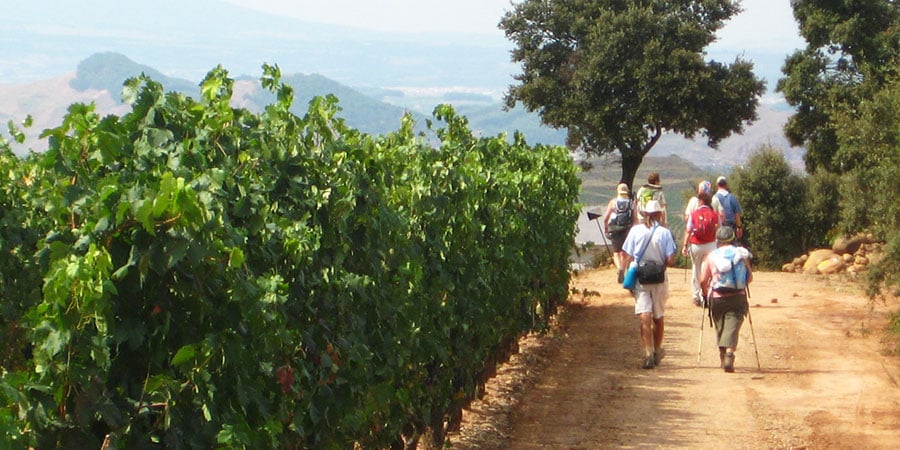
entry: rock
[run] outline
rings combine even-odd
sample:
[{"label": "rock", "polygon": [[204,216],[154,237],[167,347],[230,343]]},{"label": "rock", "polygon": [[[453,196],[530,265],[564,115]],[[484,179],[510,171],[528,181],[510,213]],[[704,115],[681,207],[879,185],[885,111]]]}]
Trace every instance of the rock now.
[{"label": "rock", "polygon": [[802,266],[804,261],[804,259],[800,257],[796,257],[792,262],[792,264],[796,266]]},{"label": "rock", "polygon": [[842,255],[842,257],[843,261],[847,264],[849,264],[853,262],[855,258],[854,254],[848,253],[846,253]]},{"label": "rock", "polygon": [[869,240],[864,236],[849,237],[851,238],[842,237],[837,239],[833,245],[832,250],[836,253],[842,255],[848,253],[854,253],[864,244],[868,243]]},{"label": "rock", "polygon": [[784,264],[782,267],[782,272],[793,273],[795,270],[795,265],[791,263],[787,263],[789,264]]},{"label": "rock", "polygon": [[837,256],[833,250],[829,249],[818,249],[809,253],[804,265],[803,268],[804,273],[811,274],[819,274],[817,267],[821,262],[831,258]]},{"label": "rock", "polygon": [[826,274],[830,274],[837,273],[845,267],[845,264],[841,256],[836,255],[820,262],[816,267],[819,273]]},{"label": "rock", "polygon": [[801,263],[805,263],[808,259],[809,256],[805,254],[800,256]]},{"label": "rock", "polygon": [[854,259],[853,264],[856,265],[860,265],[865,266],[870,264],[870,259],[865,256],[856,256]]}]

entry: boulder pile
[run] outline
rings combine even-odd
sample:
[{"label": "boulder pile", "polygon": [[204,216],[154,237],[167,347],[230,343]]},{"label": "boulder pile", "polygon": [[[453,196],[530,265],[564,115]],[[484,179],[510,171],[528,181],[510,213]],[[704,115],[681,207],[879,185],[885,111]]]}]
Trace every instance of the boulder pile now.
[{"label": "boulder pile", "polygon": [[875,240],[872,235],[858,235],[853,237],[845,237],[837,239],[831,249],[817,249],[794,259],[793,261],[782,266],[782,272],[813,274],[824,274],[845,273],[854,274],[866,271],[874,258],[878,255],[883,244]]}]

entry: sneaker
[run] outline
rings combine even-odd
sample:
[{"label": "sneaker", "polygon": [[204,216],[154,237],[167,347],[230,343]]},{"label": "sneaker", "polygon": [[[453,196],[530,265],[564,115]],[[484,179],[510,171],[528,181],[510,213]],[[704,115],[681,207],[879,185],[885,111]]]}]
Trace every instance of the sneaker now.
[{"label": "sneaker", "polygon": [[643,362],[642,367],[644,369],[651,369],[655,367],[655,360],[654,355],[649,355],[647,356],[646,356]]},{"label": "sneaker", "polygon": [[725,372],[731,373],[734,372],[734,364],[735,356],[733,352],[729,352],[725,354],[723,366]]},{"label": "sneaker", "polygon": [[654,366],[658,366],[665,355],[665,351],[664,348],[660,347],[655,351],[654,356]]}]

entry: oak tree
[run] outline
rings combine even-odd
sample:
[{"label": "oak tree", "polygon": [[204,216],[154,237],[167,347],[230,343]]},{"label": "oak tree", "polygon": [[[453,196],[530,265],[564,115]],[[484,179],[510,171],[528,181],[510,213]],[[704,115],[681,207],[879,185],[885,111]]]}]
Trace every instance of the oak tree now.
[{"label": "oak tree", "polygon": [[890,80],[897,77],[900,58],[900,2],[889,0],[848,0],[837,2],[829,0],[796,0],[791,3],[802,34],[808,46],[788,57],[782,70],[785,75],[778,83],[777,90],[783,93],[788,103],[797,109],[784,130],[792,145],[806,147],[805,163],[808,171],[813,172],[822,169],[836,173],[845,173],[857,167],[858,157],[840,150],[836,118],[845,113],[854,114],[863,100],[873,97]]},{"label": "oak tree", "polygon": [[731,65],[707,60],[704,49],[715,40],[715,34],[729,18],[741,11],[737,1],[657,0],[628,1],[614,0],[575,1],[527,0],[518,3],[501,18],[500,27],[513,42],[512,60],[521,64],[522,71],[505,96],[509,108],[520,102],[530,111],[537,111],[546,125],[567,129],[567,145],[589,155],[620,154],[622,167],[622,180],[630,186],[643,159],[664,133],[671,132],[690,138],[701,135],[714,147],[722,140],[757,118],[755,110],[766,85],[752,73],[752,63],[737,57]]}]

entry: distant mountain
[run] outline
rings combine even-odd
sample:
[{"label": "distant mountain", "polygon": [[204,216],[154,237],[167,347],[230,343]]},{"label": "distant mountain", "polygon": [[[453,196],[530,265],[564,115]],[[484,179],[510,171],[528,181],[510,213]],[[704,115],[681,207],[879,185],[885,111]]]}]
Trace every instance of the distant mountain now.
[{"label": "distant mountain", "polygon": [[[92,55],[79,63],[75,73],[62,77],[29,84],[0,86],[0,121],[21,121],[27,114],[35,117],[34,125],[27,133],[32,148],[41,151],[47,144],[36,142],[36,136],[44,129],[59,125],[68,105],[77,102],[96,103],[98,111],[103,114],[123,114],[129,109],[119,101],[124,80],[143,74],[162,84],[165,90],[181,92],[196,98],[199,93],[199,83],[168,76],[149,66],[138,63],[119,53],[106,52]],[[504,112],[500,103],[487,96],[461,93],[451,94],[444,98],[423,100],[428,102],[426,111],[419,111],[407,106],[392,104],[365,94],[355,89],[318,74],[286,74],[281,80],[295,88],[295,97],[291,112],[303,116],[312,97],[333,94],[339,99],[340,115],[351,126],[369,134],[382,134],[399,129],[401,117],[406,113],[411,113],[421,132],[435,105],[459,100],[458,113],[468,116],[472,130],[483,136],[493,136],[506,132],[511,138],[514,130],[520,130],[532,144],[541,143],[555,145],[564,143],[564,132],[543,127],[538,117],[518,109],[510,112]],[[246,75],[235,79],[233,104],[258,112],[274,101],[274,95],[260,88],[259,81]],[[383,98],[405,97],[401,91],[368,89],[377,96]]]},{"label": "distant mountain", "polygon": [[784,125],[794,112],[784,106],[787,104],[782,101],[774,104],[764,102],[756,109],[760,119],[745,128],[741,134],[735,134],[720,143],[717,150],[708,146],[706,140],[699,138],[689,140],[677,135],[664,135],[647,156],[662,156],[677,155],[702,168],[714,171],[727,172],[730,167],[744,164],[755,151],[764,146],[769,146],[781,150],[786,160],[794,169],[803,171],[804,167],[803,157],[805,153],[805,148],[791,147],[783,131]]},{"label": "distant mountain", "polygon": [[0,24],[0,83],[34,81],[68,71],[79,62],[96,53],[114,52],[131,56],[171,76],[199,80],[207,71],[220,64],[237,76],[259,76],[262,63],[278,64],[285,73],[318,73],[346,85],[380,87],[471,86],[499,91],[512,81],[511,75],[516,69],[510,58],[510,42],[498,35],[431,33],[410,34],[375,32],[302,20],[282,15],[264,13],[219,0],[155,0],[151,2],[122,2],[110,0],[81,0],[65,2],[18,1],[4,3],[4,17]]},{"label": "distant mountain", "polygon": [[[350,126],[370,134],[382,134],[399,129],[401,115],[410,112],[421,130],[436,104],[452,103],[459,114],[466,116],[473,131],[480,136],[495,136],[505,132],[510,139],[516,130],[520,131],[530,144],[565,145],[565,131],[542,126],[538,115],[526,112],[521,106],[506,112],[499,98],[465,89],[405,91],[387,88],[354,88],[318,74],[285,74],[282,80],[295,88],[295,99],[292,111],[299,115],[305,114],[309,102],[314,96],[333,94],[339,99],[340,114]],[[152,67],[138,63],[119,53],[105,52],[91,55],[79,63],[75,72],[68,75],[30,84],[0,86],[0,121],[20,121],[27,115],[34,115],[34,127],[27,133],[31,147],[41,151],[47,144],[36,142],[36,137],[43,129],[59,125],[68,105],[76,102],[95,103],[100,113],[124,114],[129,109],[119,101],[123,81],[143,73],[162,84],[167,91],[179,91],[196,98],[199,92],[199,82],[166,76]],[[743,133],[724,140],[718,150],[710,149],[703,140],[687,140],[676,135],[664,136],[648,156],[659,157],[676,155],[705,170],[725,171],[732,166],[744,163],[752,152],[765,144],[781,149],[792,166],[801,170],[803,150],[790,148],[781,130],[791,113],[782,103],[774,105],[762,104],[758,110],[760,118]],[[255,78],[244,76],[235,79],[234,106],[260,111],[274,100],[272,94],[262,89]]]},{"label": "distant mountain", "polygon": [[[282,77],[283,82],[293,87],[295,91],[295,100],[291,110],[294,114],[301,116],[305,114],[309,103],[314,97],[331,94],[339,98],[340,116],[344,118],[348,125],[370,134],[384,134],[399,129],[401,117],[408,111],[420,127],[424,127],[426,116],[422,114],[380,101],[365,95],[356,90],[320,75],[293,74]],[[259,111],[266,105],[275,101],[274,94],[259,88],[258,82],[252,81],[253,85],[243,99],[248,109]]]},{"label": "distant mountain", "polygon": [[[38,142],[37,137],[43,129],[55,127],[60,124],[68,106],[73,103],[94,103],[101,114],[125,114],[130,108],[121,103],[120,93],[125,80],[143,73],[162,84],[165,91],[177,91],[196,98],[199,93],[199,83],[166,76],[151,67],[137,63],[118,53],[107,52],[90,56],[79,64],[76,72],[60,77],[33,83],[18,85],[0,85],[0,120],[20,122],[28,115],[33,115],[34,125],[25,133],[29,137],[25,148],[17,148],[18,153],[24,153],[28,147],[40,151],[46,149],[46,142]],[[351,126],[367,133],[382,134],[399,129],[401,117],[408,110],[366,96],[351,88],[319,75],[292,74],[284,76],[283,81],[295,88],[295,100],[291,111],[298,115],[305,114],[310,100],[315,96],[333,94],[339,99],[340,115]],[[235,81],[234,105],[258,112],[275,100],[274,96],[260,87],[258,80],[243,77]],[[424,127],[425,115],[410,111],[417,123]]]},{"label": "distant mountain", "polygon": [[91,89],[107,91],[115,95],[121,92],[125,80],[143,74],[162,84],[169,91],[175,91],[195,96],[199,91],[198,84],[181,79],[166,76],[154,68],[134,62],[122,54],[111,52],[93,54],[79,63],[77,69],[75,78],[70,82],[71,87],[78,91],[85,91]]}]

